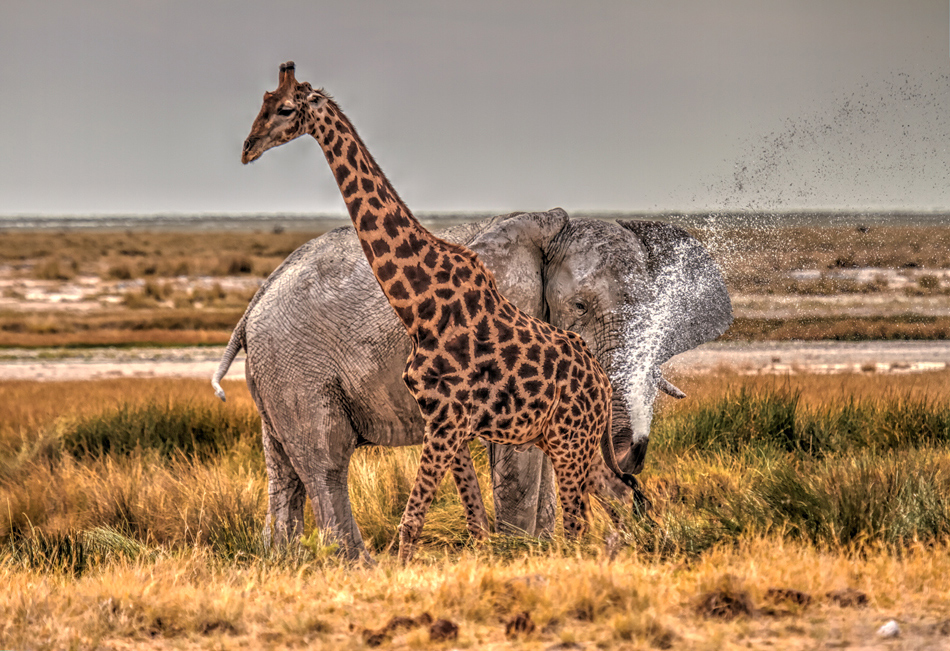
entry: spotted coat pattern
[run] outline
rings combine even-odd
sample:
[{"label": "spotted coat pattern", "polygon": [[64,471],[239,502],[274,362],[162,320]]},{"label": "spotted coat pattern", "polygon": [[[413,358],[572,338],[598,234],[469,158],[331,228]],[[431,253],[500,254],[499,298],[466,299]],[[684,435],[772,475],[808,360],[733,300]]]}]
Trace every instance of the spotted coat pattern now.
[{"label": "spotted coat pattern", "polygon": [[400,527],[400,560],[409,560],[437,487],[448,470],[453,471],[473,535],[482,535],[487,523],[467,444],[475,438],[523,447],[536,445],[550,457],[557,479],[566,535],[577,536],[585,530],[589,480],[599,444],[609,467],[620,477],[609,433],[612,391],[608,376],[577,335],[528,316],[499,294],[493,275],[471,250],[436,238],[418,222],[390,184],[345,115],[326,93],[294,80],[292,63],[282,65],[279,89],[265,95],[264,104],[245,144],[243,162],[256,159],[266,150],[309,132],[320,144],[342,194],[367,259],[383,291],[410,336],[413,348],[402,376],[427,423],[420,466]]}]

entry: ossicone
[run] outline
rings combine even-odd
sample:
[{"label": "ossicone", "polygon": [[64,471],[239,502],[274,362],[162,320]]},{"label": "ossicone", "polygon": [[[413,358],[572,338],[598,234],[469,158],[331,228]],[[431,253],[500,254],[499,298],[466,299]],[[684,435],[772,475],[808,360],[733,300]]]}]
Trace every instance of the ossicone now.
[{"label": "ossicone", "polygon": [[278,88],[282,88],[289,83],[295,83],[295,78],[294,74],[295,70],[295,63],[292,61],[288,61],[281,64],[279,68],[279,84]]}]

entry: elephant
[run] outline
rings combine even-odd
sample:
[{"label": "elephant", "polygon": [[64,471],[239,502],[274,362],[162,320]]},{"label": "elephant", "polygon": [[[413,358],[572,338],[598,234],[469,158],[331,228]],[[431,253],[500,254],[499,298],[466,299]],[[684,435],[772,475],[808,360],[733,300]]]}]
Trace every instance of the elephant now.
[{"label": "elephant", "polygon": [[[220,384],[239,350],[246,349],[246,381],[261,416],[269,498],[265,538],[291,541],[302,533],[304,499],[309,495],[318,525],[330,531],[349,558],[369,558],[351,510],[347,482],[349,461],[356,448],[369,445],[402,446],[422,443],[423,420],[401,377],[411,342],[376,282],[352,227],[337,228],[298,247],[263,283],[234,330],[212,383],[218,398],[226,399]],[[676,354],[718,337],[732,322],[731,303],[718,267],[698,241],[680,228],[661,222],[571,218],[560,208],[542,212],[514,213],[449,227],[435,234],[473,249],[495,275],[500,291],[526,313],[580,334],[607,372],[614,388],[612,436],[622,470],[638,474],[643,468],[658,389],[680,398],[683,394],[661,377],[660,365]],[[550,463],[537,448],[521,451],[509,446],[488,444],[498,532],[537,536],[551,532],[555,519],[554,478]],[[605,496],[622,497],[627,488],[608,472],[595,473],[595,490]]]}]

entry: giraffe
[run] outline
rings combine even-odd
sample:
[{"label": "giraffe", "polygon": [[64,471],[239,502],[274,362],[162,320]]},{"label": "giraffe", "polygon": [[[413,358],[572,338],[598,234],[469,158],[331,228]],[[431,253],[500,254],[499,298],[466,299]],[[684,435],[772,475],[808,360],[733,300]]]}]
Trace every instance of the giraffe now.
[{"label": "giraffe", "polygon": [[366,258],[385,296],[406,329],[413,346],[402,378],[417,403],[426,425],[419,469],[399,527],[399,560],[404,563],[411,558],[429,506],[443,477],[451,469],[465,508],[469,531],[480,538],[488,527],[467,443],[475,438],[526,448],[534,444],[550,457],[557,479],[566,536],[575,538],[586,531],[587,495],[598,442],[607,467],[637,492],[636,478],[619,470],[610,433],[612,389],[607,375],[579,336],[528,316],[499,293],[493,275],[470,249],[438,239],[421,225],[396,192],[339,106],[325,91],[296,81],[293,61],[280,65],[278,89],[265,93],[262,107],[243,146],[242,163],[256,161],[265,151],[308,133],[317,140],[335,177]]}]

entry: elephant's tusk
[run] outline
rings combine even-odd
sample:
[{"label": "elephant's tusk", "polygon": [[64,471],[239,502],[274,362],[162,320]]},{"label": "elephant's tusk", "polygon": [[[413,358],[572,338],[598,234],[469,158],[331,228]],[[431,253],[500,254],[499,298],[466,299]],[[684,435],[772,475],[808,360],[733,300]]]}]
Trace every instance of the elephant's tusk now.
[{"label": "elephant's tusk", "polygon": [[686,394],[664,378],[660,377],[658,385],[659,390],[674,398],[679,399],[686,398]]}]

